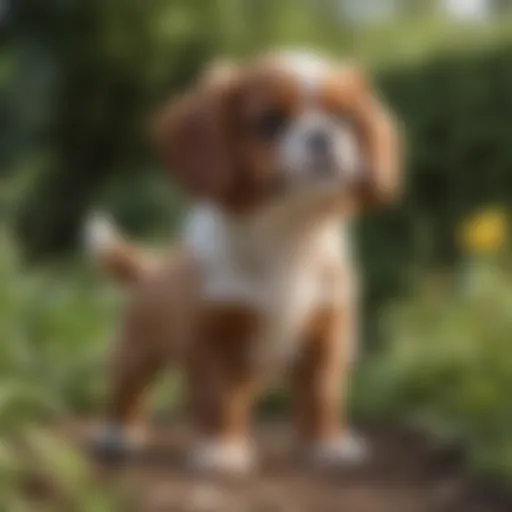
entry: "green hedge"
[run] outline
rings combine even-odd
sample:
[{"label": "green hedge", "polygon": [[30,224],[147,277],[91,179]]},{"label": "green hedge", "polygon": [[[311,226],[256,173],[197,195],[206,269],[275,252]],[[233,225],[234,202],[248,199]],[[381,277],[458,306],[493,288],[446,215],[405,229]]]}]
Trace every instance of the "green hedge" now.
[{"label": "green hedge", "polygon": [[379,77],[382,90],[405,124],[407,140],[407,193],[401,206],[362,222],[361,253],[367,269],[368,295],[371,304],[379,303],[384,296],[395,293],[402,285],[409,285],[417,270],[430,266],[449,265],[457,259],[458,251],[455,242],[455,233],[460,222],[476,209],[496,203],[506,206],[512,198],[512,43],[503,43],[467,53],[458,52],[433,58],[426,62],[406,65],[382,72]]}]

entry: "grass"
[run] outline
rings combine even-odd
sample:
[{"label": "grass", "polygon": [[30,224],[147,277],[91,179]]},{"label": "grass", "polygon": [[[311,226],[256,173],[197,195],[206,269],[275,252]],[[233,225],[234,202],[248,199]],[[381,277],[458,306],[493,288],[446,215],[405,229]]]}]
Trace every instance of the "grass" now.
[{"label": "grass", "polygon": [[406,421],[446,441],[462,446],[466,451],[471,469],[480,474],[497,475],[508,480],[512,475],[512,402],[509,397],[512,386],[512,273],[506,258],[486,258],[469,262],[460,268],[458,274],[450,276],[428,276],[411,297],[401,300],[388,309],[382,321],[387,343],[364,364],[355,399],[355,407],[361,415],[374,418]]},{"label": "grass", "polygon": [[12,240],[4,230],[0,236],[0,380],[0,510],[16,511],[35,510],[60,510],[107,511],[113,509],[114,497],[106,495],[92,479],[92,474],[86,461],[80,455],[51,433],[50,424],[63,418],[69,413],[97,408],[102,396],[102,365],[105,349],[105,341],[110,329],[110,320],[118,302],[113,291],[101,286],[85,271],[78,272],[72,268],[27,270],[21,265]]},{"label": "grass", "polygon": [[118,301],[114,290],[108,288],[93,277],[92,273],[82,270],[78,272],[75,267],[44,268],[27,270],[21,264],[13,243],[4,232],[0,241],[0,278],[2,285],[0,292],[0,330],[2,339],[0,346],[0,376],[7,383],[20,382],[26,389],[33,389],[38,393],[44,391],[56,401],[56,406],[61,409],[86,409],[97,403],[102,393],[100,361],[104,358],[105,342],[110,334],[112,317]]}]

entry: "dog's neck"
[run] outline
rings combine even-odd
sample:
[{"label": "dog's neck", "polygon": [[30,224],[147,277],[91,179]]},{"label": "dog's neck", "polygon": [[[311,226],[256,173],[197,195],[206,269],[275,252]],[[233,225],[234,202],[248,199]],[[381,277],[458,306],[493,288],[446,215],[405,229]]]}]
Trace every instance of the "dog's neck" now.
[{"label": "dog's neck", "polygon": [[262,291],[275,290],[281,282],[283,289],[302,275],[306,278],[323,262],[336,261],[349,258],[347,228],[347,222],[341,222],[338,216],[328,216],[317,219],[307,218],[301,219],[295,214],[290,216],[288,211],[277,208],[250,215],[234,216],[227,214],[215,205],[203,203],[195,206],[189,214],[185,227],[185,242],[203,270],[208,289],[207,296],[255,301],[254,296]]},{"label": "dog's neck", "polygon": [[322,230],[328,225],[346,225],[350,223],[350,201],[345,198],[343,192],[343,185],[338,179],[320,184],[302,187],[285,197],[268,202],[256,209],[234,212],[215,203],[203,202],[197,203],[192,209],[187,219],[185,237],[195,248],[198,244],[203,245],[202,239],[221,227],[225,235],[236,244],[253,245],[253,250],[258,251],[258,243],[274,241],[273,245],[276,250],[282,245],[308,237]]}]

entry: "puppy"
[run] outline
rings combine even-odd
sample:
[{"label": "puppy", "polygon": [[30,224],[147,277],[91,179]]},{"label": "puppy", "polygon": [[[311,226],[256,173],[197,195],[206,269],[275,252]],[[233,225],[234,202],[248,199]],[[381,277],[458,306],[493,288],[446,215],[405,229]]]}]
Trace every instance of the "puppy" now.
[{"label": "puppy", "polygon": [[111,394],[107,428],[98,441],[101,450],[127,450],[134,446],[146,388],[167,363],[178,364],[187,381],[187,397],[198,437],[190,452],[190,463],[199,470],[243,472],[253,466],[254,458],[248,426],[252,404],[265,385],[275,376],[287,376],[291,383],[295,429],[300,448],[310,460],[321,465],[360,460],[364,447],[350,435],[344,412],[350,368],[357,342],[357,273],[350,249],[350,221],[361,208],[392,201],[399,192],[401,181],[401,147],[398,126],[359,69],[306,53],[282,52],[261,57],[240,68],[228,65],[214,66],[192,88],[164,108],[157,123],[156,139],[166,167],[193,202],[185,223],[184,232],[170,254],[150,262],[103,221],[94,221],[89,227],[90,242],[99,261],[114,275],[131,285],[131,299],[124,316],[112,359]]}]

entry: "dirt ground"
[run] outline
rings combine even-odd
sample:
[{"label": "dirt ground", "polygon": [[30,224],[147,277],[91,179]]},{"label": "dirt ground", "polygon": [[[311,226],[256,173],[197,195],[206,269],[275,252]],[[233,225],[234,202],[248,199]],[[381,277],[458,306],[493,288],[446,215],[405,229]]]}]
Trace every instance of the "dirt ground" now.
[{"label": "dirt ground", "polygon": [[[120,482],[129,489],[133,510],[143,512],[419,512],[512,512],[512,503],[502,493],[483,485],[477,485],[464,476],[463,463],[459,454],[452,450],[435,448],[420,436],[397,431],[362,430],[371,447],[372,454],[368,462],[358,468],[321,472],[304,467],[290,456],[290,432],[286,424],[276,422],[262,425],[256,430],[260,459],[259,469],[251,476],[235,479],[205,479],[188,473],[184,468],[184,455],[188,442],[187,429],[179,425],[161,425],[153,429],[149,446],[143,453],[119,465],[97,464],[100,477],[109,483]],[[66,428],[66,436],[83,445],[92,425],[79,422]]]}]

